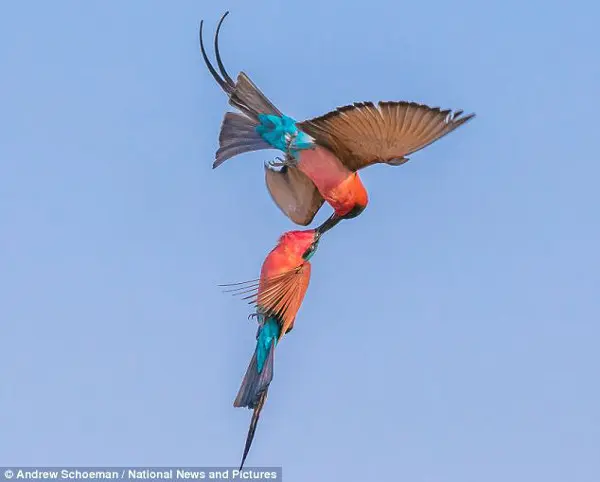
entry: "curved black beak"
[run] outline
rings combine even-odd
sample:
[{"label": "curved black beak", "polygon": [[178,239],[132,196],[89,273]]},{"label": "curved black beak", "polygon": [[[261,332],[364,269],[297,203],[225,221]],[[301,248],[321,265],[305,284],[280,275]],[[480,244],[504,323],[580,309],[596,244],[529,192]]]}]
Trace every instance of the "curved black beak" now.
[{"label": "curved black beak", "polygon": [[343,218],[339,217],[334,214],[318,227],[316,229],[317,234],[319,237],[331,229],[339,223]]}]

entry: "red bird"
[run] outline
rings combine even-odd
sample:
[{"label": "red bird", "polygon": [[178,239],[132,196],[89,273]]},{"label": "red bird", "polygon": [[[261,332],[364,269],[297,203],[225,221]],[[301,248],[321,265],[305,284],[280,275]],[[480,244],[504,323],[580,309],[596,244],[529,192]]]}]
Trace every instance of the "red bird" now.
[{"label": "red bird", "polygon": [[317,229],[302,231],[292,231],[284,233],[280,238],[275,248],[269,253],[262,266],[260,278],[256,280],[240,283],[232,290],[241,293],[252,293],[244,299],[250,299],[257,309],[255,315],[259,321],[255,350],[234,403],[234,407],[246,407],[254,410],[249,428],[240,469],[241,470],[251,446],[260,414],[266,400],[268,388],[273,378],[274,351],[280,339],[293,328],[297,313],[302,303],[309,284],[311,269],[310,259],[317,249],[320,237],[330,226],[323,225]]},{"label": "red bird", "polygon": [[[229,103],[243,113],[227,112],[222,124],[214,168],[230,158],[245,152],[268,149],[277,149],[285,153],[285,158],[265,165],[266,184],[274,201],[286,216],[299,225],[309,225],[325,200],[333,207],[334,213],[328,221],[333,226],[342,219],[353,218],[360,214],[368,204],[367,193],[357,171],[376,163],[398,166],[408,161],[407,156],[429,145],[473,118],[475,113],[461,117],[463,111],[442,110],[411,102],[379,102],[377,106],[370,102],[355,103],[335,110],[317,118],[299,122],[281,113],[244,72],[240,72],[235,82],[226,72],[218,48],[218,35],[227,11],[219,22],[215,36],[215,53],[220,75],[209,61],[203,42],[202,33],[203,21],[200,25],[200,45],[203,58],[212,76],[229,97]],[[279,171],[272,167],[283,167]]]}]

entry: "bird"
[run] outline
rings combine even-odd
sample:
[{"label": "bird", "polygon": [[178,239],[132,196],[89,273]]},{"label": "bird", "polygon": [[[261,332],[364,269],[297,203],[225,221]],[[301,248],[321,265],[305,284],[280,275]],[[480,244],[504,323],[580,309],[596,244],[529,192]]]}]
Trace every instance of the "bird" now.
[{"label": "bird", "polygon": [[322,235],[333,226],[325,223],[315,229],[284,232],[263,263],[259,279],[220,286],[236,286],[228,291],[237,294],[248,294],[243,299],[250,299],[249,303],[255,305],[257,311],[248,316],[257,318],[259,325],[256,336],[256,344],[254,352],[234,402],[234,407],[246,407],[253,410],[240,467],[241,472],[252,444],[258,421],[267,397],[268,388],[273,378],[273,369],[275,348],[282,337],[293,329],[297,313],[303,301],[310,281],[311,265],[309,261],[315,253]]},{"label": "bird", "polygon": [[209,60],[203,41],[203,19],[199,31],[201,54],[211,75],[229,98],[229,104],[241,112],[226,112],[222,124],[213,169],[229,159],[243,153],[271,149],[281,150],[285,156],[264,164],[266,185],[273,200],[282,212],[297,225],[308,226],[325,201],[335,210],[327,221],[332,226],[344,219],[351,219],[362,213],[368,204],[368,193],[358,173],[360,169],[378,163],[394,166],[402,165],[409,160],[408,156],[435,142],[475,117],[474,112],[465,116],[463,110],[444,110],[413,102],[399,101],[357,102],[336,109],[321,116],[300,122],[282,113],[263,93],[243,71],[239,73],[235,82],[224,67],[219,50],[219,32],[228,11],[220,19],[215,33],[214,46],[218,72]]}]

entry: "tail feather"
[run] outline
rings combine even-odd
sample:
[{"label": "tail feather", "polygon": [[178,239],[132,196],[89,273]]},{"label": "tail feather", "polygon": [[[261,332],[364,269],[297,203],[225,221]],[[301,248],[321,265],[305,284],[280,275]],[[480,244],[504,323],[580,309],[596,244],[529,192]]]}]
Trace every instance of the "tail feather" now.
[{"label": "tail feather", "polygon": [[269,386],[273,378],[274,355],[275,349],[281,330],[277,318],[269,318],[260,325],[257,334],[257,341],[256,348],[234,402],[234,407],[247,407],[254,410],[247,436],[240,471],[243,466],[253,440],[260,414],[265,402]]},{"label": "tail feather", "polygon": [[220,146],[216,154],[216,159],[213,164],[213,168],[219,167],[226,160],[243,153],[260,150],[273,149],[271,145],[266,142],[256,130],[257,122],[244,115],[237,113],[227,112],[222,123],[219,139]]},{"label": "tail feather", "polygon": [[220,145],[213,167],[214,169],[228,159],[242,153],[259,150],[272,148],[255,130],[259,122],[259,115],[274,115],[279,117],[283,115],[254,83],[250,79],[244,72],[239,72],[236,83],[227,72],[223,63],[219,50],[219,35],[222,24],[228,12],[221,17],[216,30],[214,42],[215,55],[219,72],[215,68],[210,61],[203,42],[203,20],[200,24],[199,38],[202,56],[209,71],[217,83],[229,97],[229,103],[240,110],[245,115],[227,113],[223,122],[220,137]]},{"label": "tail feather", "polygon": [[251,446],[255,433],[258,421],[267,396],[267,391],[265,390],[261,395],[255,408],[254,409],[253,414],[249,428],[244,449],[243,455],[240,466],[239,470],[241,471],[243,467]]},{"label": "tail feather", "polygon": [[236,107],[252,118],[257,119],[259,114],[273,114],[280,117],[282,114],[265,95],[249,78],[243,71],[239,73],[235,83],[226,70],[220,55],[219,46],[219,33],[224,20],[230,12],[226,12],[221,18],[218,24],[215,35],[214,44],[215,54],[220,75],[209,60],[203,41],[203,20],[200,24],[199,39],[202,56],[207,67],[212,76],[218,84],[229,97],[231,105]]},{"label": "tail feather", "polygon": [[234,403],[234,407],[246,407],[252,409],[256,406],[260,398],[261,394],[267,390],[273,378],[274,370],[274,358],[275,344],[273,343],[269,351],[265,362],[260,373],[258,367],[257,352],[254,353],[242,382]]},{"label": "tail feather", "polygon": [[235,107],[257,119],[259,114],[270,114],[282,117],[282,113],[251,80],[244,72],[239,72],[234,90],[230,93],[230,104]]}]

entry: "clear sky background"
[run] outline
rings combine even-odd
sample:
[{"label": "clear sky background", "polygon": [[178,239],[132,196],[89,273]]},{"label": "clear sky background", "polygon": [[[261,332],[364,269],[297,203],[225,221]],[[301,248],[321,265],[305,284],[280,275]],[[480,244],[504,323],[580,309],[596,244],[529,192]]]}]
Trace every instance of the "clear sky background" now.
[{"label": "clear sky background", "polygon": [[[264,185],[262,163],[277,152],[246,154],[211,170],[226,99],[205,69],[198,48],[198,22],[204,17],[209,45],[220,14],[232,10],[222,30],[222,55],[232,75],[244,69],[286,114],[302,120],[355,101],[408,100],[478,113],[476,119],[399,167],[375,166],[362,173],[371,201],[365,213],[328,234],[313,259],[313,278],[294,330],[279,347],[275,377],[247,466],[282,465],[287,482],[388,480],[451,482],[500,481],[597,482],[600,477],[600,275],[599,155],[600,61],[599,7],[591,1],[364,1],[246,1],[7,1],[0,16],[0,464],[57,465],[238,465],[251,412],[231,406],[254,347],[255,325],[244,302],[221,292],[216,284],[253,279],[281,233],[294,228],[272,202]],[[321,223],[331,212],[326,205],[315,221]]]}]

